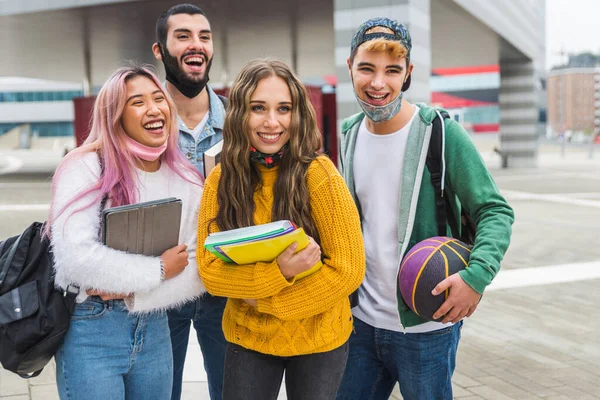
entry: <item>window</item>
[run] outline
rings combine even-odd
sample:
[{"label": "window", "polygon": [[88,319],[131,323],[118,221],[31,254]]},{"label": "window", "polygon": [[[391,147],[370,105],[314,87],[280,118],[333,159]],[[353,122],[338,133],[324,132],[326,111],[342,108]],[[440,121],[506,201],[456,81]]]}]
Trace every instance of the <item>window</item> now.
[{"label": "window", "polygon": [[75,97],[83,96],[81,91],[47,91],[45,92],[0,92],[0,102],[29,102],[52,101],[71,101]]},{"label": "window", "polygon": [[32,123],[30,126],[32,135],[36,135],[39,137],[62,136],[74,136],[73,122],[52,122],[50,123]]}]

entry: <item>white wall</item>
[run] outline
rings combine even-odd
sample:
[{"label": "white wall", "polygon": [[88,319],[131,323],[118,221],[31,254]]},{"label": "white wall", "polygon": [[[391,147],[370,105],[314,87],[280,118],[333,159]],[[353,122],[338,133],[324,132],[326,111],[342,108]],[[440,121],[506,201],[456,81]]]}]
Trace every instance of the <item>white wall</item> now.
[{"label": "white wall", "polygon": [[[529,59],[536,61],[545,57],[545,0],[511,0],[493,1],[471,0],[453,0],[458,4],[497,33]],[[539,63],[535,62],[536,70]]]},{"label": "white wall", "polygon": [[74,107],[72,101],[56,101],[52,102],[0,102],[0,123],[17,123],[28,122],[32,123],[39,122],[53,122],[72,121],[74,118]]},{"label": "white wall", "polygon": [[42,13],[0,17],[0,52],[3,56],[0,65],[0,76],[20,76],[63,81],[81,81],[83,77],[83,57],[81,37],[81,22],[77,11],[72,10]]},{"label": "white wall", "polygon": [[[85,76],[83,50],[84,22],[87,14],[90,39],[92,85],[100,86],[111,72],[127,59],[156,64],[150,48],[154,40],[154,26],[159,14],[178,1],[132,1],[121,4],[6,16],[0,16],[0,54],[4,55],[0,67],[0,76],[19,76],[75,82],[82,82]],[[222,79],[232,80],[246,62],[257,57],[274,56],[290,64],[292,55],[289,15],[292,2],[275,0],[264,0],[253,2],[242,0],[208,1],[201,5],[210,20],[214,34],[215,57],[210,77],[213,84],[223,83]],[[301,78],[312,78],[335,73],[334,60],[333,1],[304,0],[297,5],[298,40],[298,72]],[[229,67],[227,79],[221,74],[224,47],[226,47]],[[222,41],[225,28],[227,32],[226,44]]]},{"label": "white wall", "polygon": [[500,44],[498,35],[491,29],[451,0],[431,0],[432,69],[495,64],[499,63]]},{"label": "white wall", "polygon": [[84,6],[88,6],[104,4],[136,1],[140,0],[56,0],[0,0],[0,15],[8,15],[55,10]]}]

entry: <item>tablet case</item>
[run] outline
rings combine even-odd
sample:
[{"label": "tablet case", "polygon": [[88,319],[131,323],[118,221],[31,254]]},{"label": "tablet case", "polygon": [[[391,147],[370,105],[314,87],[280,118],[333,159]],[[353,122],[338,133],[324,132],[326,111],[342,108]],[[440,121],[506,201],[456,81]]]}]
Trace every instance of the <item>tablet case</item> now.
[{"label": "tablet case", "polygon": [[182,200],[175,198],[168,198],[105,209],[102,214],[102,240],[104,244],[111,248],[134,254],[140,254],[150,256],[159,256],[165,251],[179,244],[179,237],[182,209]]}]

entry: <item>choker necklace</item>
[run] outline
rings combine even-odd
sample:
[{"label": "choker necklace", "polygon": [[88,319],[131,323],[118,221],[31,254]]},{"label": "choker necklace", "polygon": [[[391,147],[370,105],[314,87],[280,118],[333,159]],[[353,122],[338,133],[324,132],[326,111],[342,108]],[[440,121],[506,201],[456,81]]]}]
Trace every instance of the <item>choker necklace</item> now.
[{"label": "choker necklace", "polygon": [[278,152],[271,154],[261,152],[254,147],[250,145],[250,160],[259,163],[267,168],[271,168],[279,164],[285,152],[289,146],[289,142],[286,143]]}]

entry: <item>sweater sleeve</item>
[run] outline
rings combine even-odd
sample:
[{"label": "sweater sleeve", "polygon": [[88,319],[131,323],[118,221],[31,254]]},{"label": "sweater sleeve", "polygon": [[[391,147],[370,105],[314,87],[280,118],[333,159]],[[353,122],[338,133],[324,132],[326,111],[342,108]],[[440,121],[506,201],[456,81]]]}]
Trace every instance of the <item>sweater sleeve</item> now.
[{"label": "sweater sleeve", "polygon": [[323,258],[323,267],[315,273],[296,281],[293,285],[268,298],[258,299],[258,311],[270,314],[284,320],[294,320],[306,318],[325,312],[337,303],[345,299],[360,286],[364,278],[366,263],[360,220],[356,206],[341,176],[328,158],[320,157],[311,165],[308,178],[312,215],[319,233]]},{"label": "sweater sleeve", "polygon": [[514,219],[514,212],[500,193],[493,179],[479,153],[468,135],[461,126],[453,121],[446,121],[447,143],[445,155],[447,166],[448,183],[476,226],[476,234],[474,246],[471,252],[468,267],[459,273],[462,279],[477,292],[481,294],[499,271],[501,262],[509,245]]},{"label": "sweater sleeve", "polygon": [[[113,293],[128,293],[151,290],[160,284],[160,258],[140,255],[133,255],[106,247],[99,241],[100,221],[100,202],[98,190],[77,198],[81,194],[99,182],[100,168],[96,154],[92,153],[68,161],[57,172],[52,210],[54,220],[51,227],[51,243],[55,264],[56,278],[57,282],[66,282],[78,285],[82,290],[93,289]],[[62,210],[61,215],[56,214]]]},{"label": "sweater sleeve", "polygon": [[182,198],[184,211],[181,221],[182,225],[181,232],[182,243],[187,245],[188,259],[189,264],[179,275],[164,281],[156,288],[147,292],[136,292],[128,305],[129,310],[133,312],[140,312],[170,309],[181,305],[196,298],[206,291],[200,278],[196,259],[197,241],[197,233],[196,224],[202,192],[202,187],[194,185],[188,182],[184,182],[185,186],[189,188],[189,195]]},{"label": "sweater sleeve", "polygon": [[258,299],[275,295],[284,288],[293,285],[293,280],[288,281],[281,273],[276,261],[268,263],[262,262],[246,265],[240,265],[224,262],[205,249],[203,245],[208,235],[209,229],[217,231],[215,220],[217,213],[218,205],[216,188],[220,177],[220,165],[217,165],[210,174],[206,181],[198,221],[198,247],[197,256],[198,266],[202,280],[208,292],[213,295],[241,299]]}]

